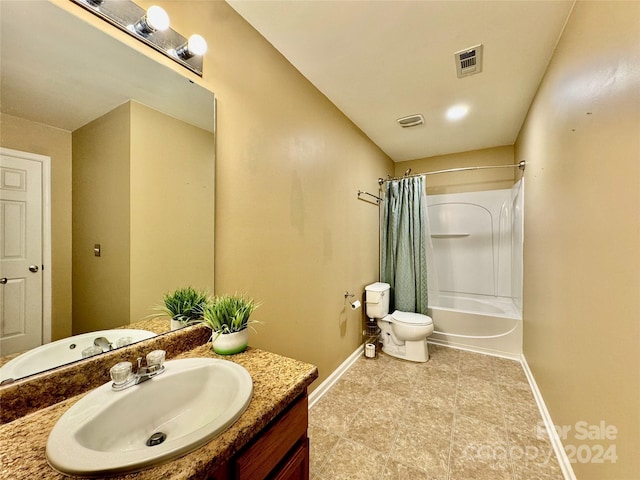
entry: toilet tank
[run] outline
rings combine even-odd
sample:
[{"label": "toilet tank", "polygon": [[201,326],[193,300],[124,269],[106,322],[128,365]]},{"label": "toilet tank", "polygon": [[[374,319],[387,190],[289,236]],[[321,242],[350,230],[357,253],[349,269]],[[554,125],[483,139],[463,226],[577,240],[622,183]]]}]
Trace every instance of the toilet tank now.
[{"label": "toilet tank", "polygon": [[376,282],[365,287],[366,297],[366,311],[367,317],[372,318],[380,319],[387,315],[389,312],[390,285],[386,283]]}]

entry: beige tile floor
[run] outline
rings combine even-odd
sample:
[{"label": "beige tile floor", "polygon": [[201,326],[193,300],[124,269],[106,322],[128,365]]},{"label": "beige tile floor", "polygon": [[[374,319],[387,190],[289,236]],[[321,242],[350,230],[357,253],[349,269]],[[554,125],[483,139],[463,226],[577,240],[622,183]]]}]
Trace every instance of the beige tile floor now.
[{"label": "beige tile floor", "polygon": [[314,405],[309,414],[309,434],[311,445],[310,476],[312,480],[377,480],[562,480],[563,476],[545,432],[540,414],[521,365],[514,361],[430,344],[430,361],[421,364],[403,361],[381,354],[375,359],[359,358],[334,386]]}]

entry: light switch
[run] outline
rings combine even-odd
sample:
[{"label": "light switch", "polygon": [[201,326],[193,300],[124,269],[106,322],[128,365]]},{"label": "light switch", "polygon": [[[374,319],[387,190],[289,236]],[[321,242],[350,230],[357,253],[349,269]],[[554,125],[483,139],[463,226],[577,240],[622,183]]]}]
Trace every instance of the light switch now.
[{"label": "light switch", "polygon": [[101,245],[99,244],[94,244],[94,254],[96,257],[100,257],[101,255]]}]

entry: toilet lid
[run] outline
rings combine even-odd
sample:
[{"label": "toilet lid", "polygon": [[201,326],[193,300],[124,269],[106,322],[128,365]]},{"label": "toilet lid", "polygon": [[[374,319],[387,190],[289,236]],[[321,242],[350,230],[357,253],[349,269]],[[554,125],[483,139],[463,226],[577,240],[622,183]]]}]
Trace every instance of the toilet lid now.
[{"label": "toilet lid", "polygon": [[381,282],[377,282],[366,286],[365,289],[367,291],[382,292],[386,291],[390,289],[390,284]]},{"label": "toilet lid", "polygon": [[391,315],[394,320],[404,323],[408,324],[421,325],[428,325],[433,323],[431,317],[426,315],[417,313],[399,311],[395,310]]}]

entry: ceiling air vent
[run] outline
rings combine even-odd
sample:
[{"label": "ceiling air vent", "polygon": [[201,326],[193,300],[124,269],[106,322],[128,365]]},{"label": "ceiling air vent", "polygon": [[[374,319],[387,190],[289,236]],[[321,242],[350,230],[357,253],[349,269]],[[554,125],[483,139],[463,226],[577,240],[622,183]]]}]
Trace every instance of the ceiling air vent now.
[{"label": "ceiling air vent", "polygon": [[406,128],[413,127],[424,124],[424,118],[422,114],[415,114],[411,115],[397,119],[397,121],[401,127]]},{"label": "ceiling air vent", "polygon": [[482,64],[483,44],[479,45],[462,50],[454,54],[456,65],[457,74],[458,78],[468,76],[482,72]]}]

